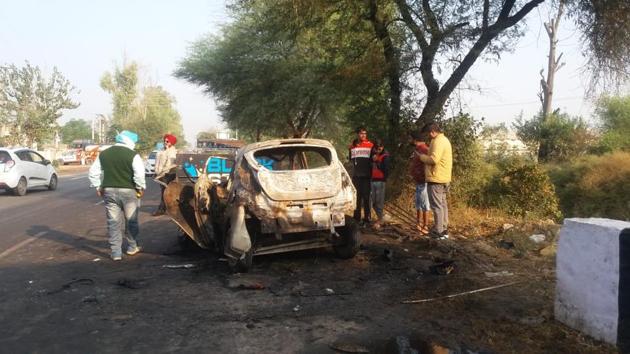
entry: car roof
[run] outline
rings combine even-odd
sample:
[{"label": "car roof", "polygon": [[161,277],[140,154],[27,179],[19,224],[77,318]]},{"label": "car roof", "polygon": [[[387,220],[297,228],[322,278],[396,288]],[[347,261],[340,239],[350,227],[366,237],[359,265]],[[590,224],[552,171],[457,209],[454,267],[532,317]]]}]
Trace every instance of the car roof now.
[{"label": "car roof", "polygon": [[315,146],[319,146],[329,148],[334,150],[333,145],[327,140],[307,138],[303,139],[295,138],[290,139],[277,139],[254,143],[245,146],[241,149],[240,153],[246,153],[250,151],[267,148],[285,145],[294,145]]},{"label": "car roof", "polygon": [[34,151],[34,150],[29,148],[23,147],[0,147],[0,151],[6,151],[15,153],[16,152],[25,150]]}]

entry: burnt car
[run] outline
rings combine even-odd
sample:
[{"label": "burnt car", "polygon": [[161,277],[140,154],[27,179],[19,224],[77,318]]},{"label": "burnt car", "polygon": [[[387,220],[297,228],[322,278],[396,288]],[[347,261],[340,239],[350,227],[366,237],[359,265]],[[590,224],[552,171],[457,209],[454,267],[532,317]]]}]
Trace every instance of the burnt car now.
[{"label": "burnt car", "polygon": [[340,258],[352,258],[358,252],[360,244],[360,228],[350,216],[355,208],[356,192],[349,176],[339,160],[333,146],[325,140],[311,139],[281,139],[250,144],[239,149],[232,163],[230,176],[226,183],[217,184],[204,174],[200,175],[192,188],[186,188],[181,185],[168,185],[166,198],[169,214],[196,243],[205,248],[214,248],[226,255],[232,266],[241,271],[247,270],[251,265],[253,256],[331,246]]}]

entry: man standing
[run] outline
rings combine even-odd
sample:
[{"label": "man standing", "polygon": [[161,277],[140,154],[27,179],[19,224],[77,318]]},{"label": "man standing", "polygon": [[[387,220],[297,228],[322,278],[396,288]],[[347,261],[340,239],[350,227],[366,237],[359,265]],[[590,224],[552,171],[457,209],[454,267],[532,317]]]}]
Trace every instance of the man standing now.
[{"label": "man standing", "polygon": [[354,212],[354,219],[361,222],[361,207],[364,212],[363,223],[369,225],[370,221],[370,201],[371,185],[372,167],[373,143],[368,140],[367,135],[367,130],[361,126],[357,130],[358,137],[350,147],[350,158],[353,168],[353,183],[357,191],[357,197],[356,208]]},{"label": "man standing", "polygon": [[416,227],[420,234],[424,236],[429,235],[430,204],[428,195],[425,168],[425,164],[417,157],[423,154],[428,154],[429,150],[428,146],[425,142],[421,134],[413,132],[412,137],[415,148],[414,154],[411,156],[410,173],[415,183],[415,195],[416,221]]},{"label": "man standing", "polygon": [[435,238],[440,239],[445,239],[449,237],[447,229],[448,227],[448,214],[447,195],[452,176],[452,148],[450,142],[443,134],[438,124],[434,123],[428,123],[422,128],[421,132],[428,135],[431,139],[428,154],[418,154],[419,158],[425,165],[425,174],[430,205],[434,215],[434,225],[430,235]]},{"label": "man standing", "polygon": [[165,185],[166,185],[176,178],[176,174],[175,170],[176,166],[176,160],[177,150],[175,147],[177,140],[175,136],[171,134],[166,134],[164,137],[164,150],[159,152],[157,156],[155,168],[156,174],[155,180],[159,180],[164,184],[160,184],[161,192],[161,200],[158,209],[151,215],[156,216],[165,214],[166,208],[164,196]]},{"label": "man standing", "polygon": [[134,150],[139,137],[136,133],[125,130],[116,136],[116,144],[100,153],[98,159],[94,162],[89,171],[89,178],[92,186],[96,188],[96,194],[104,200],[106,211],[108,233],[111,250],[111,258],[115,261],[120,261],[122,257],[122,244],[123,232],[127,241],[126,253],[131,256],[141,251],[136,238],[139,233],[138,214],[141,198],[146,187],[144,165],[141,158]]},{"label": "man standing", "polygon": [[382,140],[376,140],[374,147],[371,189],[371,194],[372,204],[377,216],[377,219],[373,226],[378,230],[381,226],[383,224],[386,180],[389,174],[389,165],[390,155],[385,149]]}]

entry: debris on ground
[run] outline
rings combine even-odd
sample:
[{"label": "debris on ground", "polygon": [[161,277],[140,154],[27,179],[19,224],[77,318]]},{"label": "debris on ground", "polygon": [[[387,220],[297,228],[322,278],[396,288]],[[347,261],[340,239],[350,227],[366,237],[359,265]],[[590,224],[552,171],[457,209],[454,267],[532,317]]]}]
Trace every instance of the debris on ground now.
[{"label": "debris on ground", "polygon": [[140,280],[123,278],[118,280],[116,284],[119,286],[130,289],[134,289],[135,290],[144,288],[148,286],[146,279],[138,279]]},{"label": "debris on ground", "polygon": [[337,341],[331,344],[330,343],[330,348],[334,349],[333,350],[345,353],[370,353],[369,349],[364,346],[357,344],[353,343],[349,343]]},{"label": "debris on ground", "polygon": [[438,263],[429,266],[429,270],[431,274],[438,275],[447,275],[452,273],[455,269],[455,261],[451,260],[447,260],[441,261],[442,260],[437,260]]},{"label": "debris on ground", "polygon": [[498,245],[500,248],[507,249],[513,249],[515,246],[514,242],[501,239],[500,241],[499,239]]},{"label": "debris on ground", "polygon": [[83,278],[79,279],[73,280],[65,284],[63,284],[59,289],[49,291],[45,294],[50,295],[54,294],[70,289],[73,285],[77,284],[82,285],[92,285],[94,284],[94,280],[87,278]]},{"label": "debris on ground", "polygon": [[391,340],[388,344],[387,353],[405,354],[417,354],[420,352],[412,347],[411,342],[409,338],[405,336],[397,336]]},{"label": "debris on ground", "polygon": [[500,272],[484,272],[485,276],[490,278],[497,277],[513,276],[514,274],[510,272],[506,271],[502,271]]},{"label": "debris on ground", "polygon": [[463,292],[449,295],[431,298],[422,299],[416,300],[405,300],[400,303],[407,304],[414,304],[427,302],[445,299],[447,299],[464,295],[472,294],[486,291],[505,287],[513,285],[522,282],[520,281],[517,281],[509,283],[479,289]]},{"label": "debris on ground", "polygon": [[544,234],[534,234],[528,237],[532,242],[536,243],[540,243],[545,241],[546,238]]},{"label": "debris on ground", "polygon": [[188,269],[193,268],[196,266],[193,264],[187,263],[189,264],[179,264],[165,265],[161,266],[164,268],[173,269]]},{"label": "debris on ground", "polygon": [[389,249],[384,249],[383,251],[382,258],[384,261],[391,262],[393,259],[393,251]]},{"label": "debris on ground", "polygon": [[514,226],[514,225],[509,223],[505,223],[502,225],[502,229],[504,233],[505,232],[513,228]]}]

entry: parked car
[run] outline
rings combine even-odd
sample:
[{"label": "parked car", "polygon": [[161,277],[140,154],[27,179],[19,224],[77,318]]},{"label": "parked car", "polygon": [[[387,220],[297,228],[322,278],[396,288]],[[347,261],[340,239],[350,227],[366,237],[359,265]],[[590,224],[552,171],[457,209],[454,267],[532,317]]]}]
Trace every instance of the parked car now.
[{"label": "parked car", "polygon": [[255,143],[242,147],[235,156],[228,182],[219,184],[212,181],[208,173],[200,175],[193,187],[181,181],[173,181],[168,185],[164,197],[169,215],[192,240],[202,247],[216,250],[227,256],[229,263],[239,271],[245,271],[252,265],[252,256],[332,246],[339,258],[353,258],[359,249],[361,232],[357,224],[351,216],[355,207],[356,191],[347,172],[339,160],[333,145],[323,139],[284,139]]},{"label": "parked car", "polygon": [[155,174],[155,167],[156,159],[158,151],[156,150],[152,150],[148,156],[145,161],[145,175],[148,176],[154,176]]},{"label": "parked car", "polygon": [[0,189],[10,190],[16,195],[21,196],[25,195],[28,189],[36,187],[43,187],[53,191],[57,188],[58,180],[57,174],[51,162],[35,151],[27,148],[18,148],[14,149],[0,148]]}]

